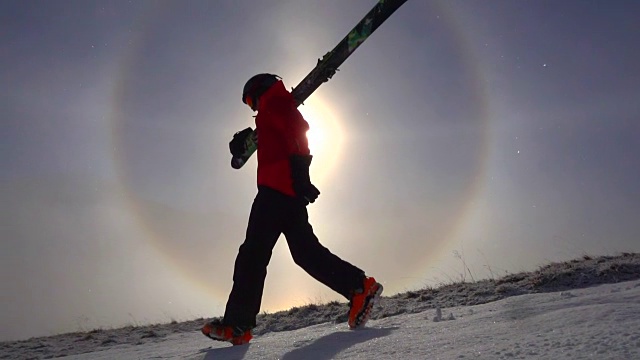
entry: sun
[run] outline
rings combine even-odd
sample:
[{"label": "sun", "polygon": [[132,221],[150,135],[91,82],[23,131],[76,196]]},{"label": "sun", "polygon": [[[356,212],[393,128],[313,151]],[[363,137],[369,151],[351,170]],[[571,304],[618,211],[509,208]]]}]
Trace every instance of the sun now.
[{"label": "sun", "polygon": [[311,153],[314,157],[311,170],[314,175],[314,181],[320,182],[330,174],[332,168],[336,165],[339,160],[343,139],[343,132],[335,115],[317,96],[313,100],[309,100],[299,108],[304,117],[308,122],[310,126],[307,136]]},{"label": "sun", "polygon": [[309,142],[309,146],[312,152],[316,154],[323,153],[327,144],[327,135],[323,127],[317,124],[318,121],[309,121],[310,125],[310,129],[306,135]]}]

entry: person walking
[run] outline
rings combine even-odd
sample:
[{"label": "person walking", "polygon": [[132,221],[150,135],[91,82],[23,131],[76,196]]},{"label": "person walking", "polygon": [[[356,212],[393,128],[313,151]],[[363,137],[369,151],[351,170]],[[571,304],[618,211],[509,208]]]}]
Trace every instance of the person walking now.
[{"label": "person walking", "polygon": [[[294,97],[285,87],[280,77],[274,74],[262,73],[249,78],[243,89],[242,101],[257,113],[255,121],[259,142],[257,153],[257,183],[258,191],[252,205],[244,242],[240,247],[234,265],[233,286],[228,299],[223,317],[205,323],[201,330],[204,335],[215,340],[230,342],[234,345],[247,344],[252,338],[251,330],[256,326],[256,318],[260,309],[267,269],[274,247],[280,235],[284,234],[294,262],[315,279],[345,297],[350,303],[348,327],[354,329],[364,326],[369,318],[371,310],[384,288],[372,277],[366,276],[363,270],[338,257],[320,243],[309,222],[306,206],[316,201],[321,192],[311,183],[309,171],[312,160],[306,135],[309,125],[298,110]],[[245,139],[237,136],[230,142],[230,150],[233,156],[240,156],[245,150]]]}]

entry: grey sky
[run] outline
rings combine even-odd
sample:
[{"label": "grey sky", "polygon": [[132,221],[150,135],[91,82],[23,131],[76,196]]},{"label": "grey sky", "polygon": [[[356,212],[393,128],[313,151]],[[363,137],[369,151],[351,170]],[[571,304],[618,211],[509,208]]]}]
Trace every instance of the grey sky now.
[{"label": "grey sky", "polygon": [[[79,329],[220,315],[229,290],[235,254],[243,239],[249,209],[255,192],[255,159],[238,171],[229,167],[228,142],[234,132],[253,125],[252,113],[239,99],[245,81],[259,71],[279,74],[291,88],[376,4],[371,0],[275,1],[188,1],[5,1],[0,3],[0,120],[1,281],[0,341]],[[300,109],[324,140],[310,144],[315,158],[311,174],[323,194],[309,209],[311,221],[323,245],[384,283],[387,294],[460,278],[464,265],[453,252],[460,254],[477,277],[532,268],[547,261],[582,255],[640,250],[640,104],[639,4],[634,1],[407,1]],[[262,309],[272,311],[306,303],[341,299],[295,267],[282,240],[270,265]]]}]

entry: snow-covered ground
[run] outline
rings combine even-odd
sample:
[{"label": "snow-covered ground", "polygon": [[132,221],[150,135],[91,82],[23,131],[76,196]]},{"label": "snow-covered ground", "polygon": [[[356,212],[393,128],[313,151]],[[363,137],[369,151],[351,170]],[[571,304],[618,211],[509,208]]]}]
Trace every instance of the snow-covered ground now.
[{"label": "snow-covered ground", "polygon": [[[640,359],[640,280],[605,283],[590,280],[582,288],[568,288],[570,284],[564,284],[564,290],[507,296],[499,300],[476,305],[421,309],[396,315],[389,314],[370,321],[365,329],[350,332],[344,323],[331,321],[286,331],[274,331],[262,327],[250,344],[234,347],[207,339],[199,333],[196,322],[189,323],[185,330],[165,334],[158,328],[146,327],[77,333],[3,344],[0,348],[0,358],[40,358],[69,355],[67,359]],[[636,267],[628,266],[636,263],[637,255],[629,255],[625,258],[591,259],[564,263],[546,269],[554,269],[557,275],[546,282],[569,278],[583,282],[592,275],[596,279],[608,276],[602,269],[612,269],[622,276],[640,277]],[[410,306],[406,299],[424,302],[434,297],[425,293],[417,295],[406,295],[383,298],[377,313],[384,313],[385,308],[397,309],[400,305]],[[505,293],[505,284],[513,284],[506,290],[513,291],[516,282],[540,280],[543,268],[537,272],[517,275],[493,282]],[[587,272],[561,274],[560,268],[584,269],[584,263],[590,264]],[[300,311],[290,312],[288,316],[300,318]],[[179,328],[185,324],[171,324],[172,328]],[[82,346],[97,340],[93,347]],[[438,289],[427,290],[433,295]]]},{"label": "snow-covered ground", "polygon": [[161,342],[142,345],[114,346],[106,350],[68,357],[72,359],[335,359],[532,359],[640,359],[640,280],[611,285],[603,285],[589,289],[543,294],[522,295],[483,305],[446,309],[442,309],[442,321],[434,321],[436,310],[372,320],[368,328],[358,331],[348,331],[343,323],[338,325],[327,323],[292,331],[268,333],[258,337],[249,345],[233,347],[208,340],[196,331],[169,336]]}]

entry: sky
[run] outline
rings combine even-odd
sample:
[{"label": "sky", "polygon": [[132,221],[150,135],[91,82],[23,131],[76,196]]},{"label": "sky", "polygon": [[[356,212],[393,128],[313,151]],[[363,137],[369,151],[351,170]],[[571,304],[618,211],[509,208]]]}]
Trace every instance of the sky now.
[{"label": "sky", "polygon": [[[232,283],[233,262],[244,235],[252,200],[256,193],[256,159],[239,170],[231,169],[228,143],[234,133],[253,124],[252,111],[241,102],[241,89],[248,78],[263,71],[280,75],[288,88],[294,87],[376,3],[369,0],[196,1],[0,1],[0,207],[0,300],[0,341],[76,330],[221,315]],[[309,207],[310,221],[323,245],[383,283],[386,295],[462,278],[468,280],[534,268],[542,263],[588,254],[640,251],[640,188],[640,67],[638,3],[634,1],[447,1],[409,0],[386,22],[299,108],[311,125],[312,179],[323,194]],[[263,311],[274,311],[310,303],[344,300],[296,267],[282,238],[274,251],[264,292]]]}]

